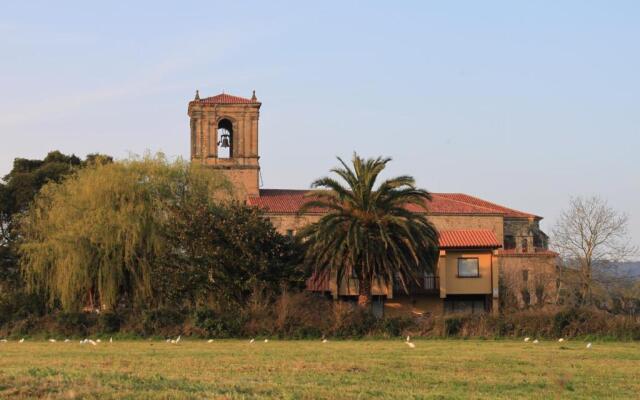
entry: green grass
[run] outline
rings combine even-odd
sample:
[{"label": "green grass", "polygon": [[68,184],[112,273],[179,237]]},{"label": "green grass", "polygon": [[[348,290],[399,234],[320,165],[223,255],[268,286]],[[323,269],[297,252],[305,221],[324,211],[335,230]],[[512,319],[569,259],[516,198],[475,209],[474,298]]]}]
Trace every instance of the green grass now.
[{"label": "green grass", "polygon": [[38,341],[0,343],[0,399],[43,398],[157,399],[218,398],[362,399],[377,398],[399,399],[446,398],[637,398],[640,391],[640,343],[594,342],[593,348],[587,350],[583,341],[527,343],[516,341],[446,340],[418,340],[413,350],[399,340],[332,341],[325,344],[315,341],[272,341],[268,343],[218,339],[213,343],[187,340],[175,345],[159,341],[131,341],[100,344],[96,346]]}]

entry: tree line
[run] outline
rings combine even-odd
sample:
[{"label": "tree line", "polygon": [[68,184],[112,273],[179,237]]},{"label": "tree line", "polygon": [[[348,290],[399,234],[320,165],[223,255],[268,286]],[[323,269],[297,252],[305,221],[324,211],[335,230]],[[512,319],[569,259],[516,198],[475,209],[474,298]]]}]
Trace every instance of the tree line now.
[{"label": "tree line", "polygon": [[[264,318],[271,318],[281,331],[309,323],[330,333],[326,323],[304,310],[315,310],[334,317],[333,332],[351,332],[350,324],[364,324],[372,296],[370,283],[374,276],[386,283],[397,281],[405,287],[436,267],[438,233],[425,212],[408,212],[407,204],[424,208],[431,195],[417,186],[410,175],[381,180],[380,175],[391,159],[385,158],[364,159],[354,154],[350,164],[341,160],[330,176],[317,179],[311,186],[321,189],[303,208],[321,208],[328,211],[319,221],[306,227],[295,238],[279,234],[262,211],[234,200],[230,183],[214,170],[181,160],[169,162],[163,154],[148,155],[115,162],[109,155],[91,154],[84,159],[54,151],[41,160],[16,159],[13,168],[0,184],[0,325],[39,316],[63,315],[60,322],[82,327],[86,311],[107,315],[105,322],[124,314],[146,321],[141,332],[153,332],[152,327],[167,321],[185,321],[181,317],[188,313],[194,322],[217,332],[254,332],[257,326],[276,328]],[[554,245],[562,254],[560,299],[555,304],[572,307],[594,305],[610,311],[635,312],[640,309],[640,286],[633,282],[604,286],[600,270],[635,253],[626,236],[627,218],[599,199],[574,199],[554,230]],[[320,274],[327,270],[359,279],[359,310],[345,314],[304,293],[305,280],[313,273]],[[389,324],[394,332],[404,323],[397,322]],[[296,312],[285,311],[295,303]],[[375,322],[364,325],[379,328]]]}]

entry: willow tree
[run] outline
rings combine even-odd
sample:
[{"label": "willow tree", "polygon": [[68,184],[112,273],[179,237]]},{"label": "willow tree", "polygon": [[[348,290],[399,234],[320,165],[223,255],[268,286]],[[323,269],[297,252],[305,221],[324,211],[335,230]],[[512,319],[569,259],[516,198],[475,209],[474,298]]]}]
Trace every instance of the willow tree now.
[{"label": "willow tree", "polygon": [[339,178],[325,177],[317,180],[311,185],[315,188],[327,189],[315,191],[302,210],[318,209],[327,212],[319,220],[302,231],[301,236],[306,246],[306,259],[309,264],[315,266],[315,274],[321,274],[336,271],[339,285],[348,276],[357,276],[359,292],[358,304],[366,308],[370,305],[372,297],[372,283],[374,279],[386,284],[398,279],[406,291],[409,281],[415,281],[425,272],[433,272],[438,256],[438,233],[426,216],[426,202],[432,198],[427,191],[416,187],[414,179],[409,176],[400,176],[377,183],[379,176],[391,158],[364,159],[354,154],[351,167],[338,157],[341,167],[330,170]]},{"label": "willow tree", "polygon": [[82,170],[60,183],[52,183],[44,186],[20,222],[21,242],[19,249],[22,270],[29,288],[46,292],[52,304],[59,301],[66,310],[79,309],[87,305],[113,308],[122,300],[135,301],[148,301],[152,293],[151,270],[155,260],[164,255],[169,247],[163,229],[172,214],[170,210],[194,197],[211,199],[226,186],[226,182],[212,171],[207,171],[180,160],[169,164],[161,154],[104,165],[100,163]]}]

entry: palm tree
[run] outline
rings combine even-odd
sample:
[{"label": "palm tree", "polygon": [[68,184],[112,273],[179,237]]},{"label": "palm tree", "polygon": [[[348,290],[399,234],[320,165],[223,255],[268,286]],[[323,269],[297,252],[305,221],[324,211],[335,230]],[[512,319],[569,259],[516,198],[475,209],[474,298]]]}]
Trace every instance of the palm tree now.
[{"label": "palm tree", "polygon": [[300,234],[306,248],[306,262],[316,267],[314,273],[318,276],[336,271],[339,285],[347,275],[358,279],[358,305],[369,308],[372,298],[372,283],[374,279],[386,285],[397,278],[406,292],[409,281],[416,281],[424,272],[433,272],[438,256],[438,233],[426,216],[426,203],[432,196],[425,190],[416,188],[414,179],[409,176],[401,176],[386,180],[376,186],[376,181],[391,158],[363,159],[354,153],[351,167],[338,157],[341,166],[330,170],[340,178],[324,177],[313,182],[312,187],[326,189],[314,191],[301,211],[320,210],[326,212],[319,221],[306,227]]}]

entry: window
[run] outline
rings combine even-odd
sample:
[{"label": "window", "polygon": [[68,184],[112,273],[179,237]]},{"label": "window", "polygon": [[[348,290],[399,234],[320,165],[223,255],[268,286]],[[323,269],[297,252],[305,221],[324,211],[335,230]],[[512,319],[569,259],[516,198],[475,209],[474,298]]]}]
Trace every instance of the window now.
[{"label": "window", "polygon": [[233,132],[233,125],[230,120],[226,119],[221,119],[218,124],[217,129],[217,136],[218,140],[217,145],[217,158],[231,158],[233,154],[234,137]]},{"label": "window", "polygon": [[458,258],[458,277],[463,278],[472,278],[480,276],[479,271],[479,258]]},{"label": "window", "polygon": [[289,238],[293,238],[294,234],[294,230],[290,229],[288,229],[286,230],[286,234]]},{"label": "window", "polygon": [[525,282],[529,281],[528,280],[529,271],[528,270],[524,270],[522,271],[523,275],[523,281]]},{"label": "window", "polygon": [[521,244],[522,252],[524,253],[528,252],[528,241],[525,237],[523,240],[522,238]]},{"label": "window", "polygon": [[505,235],[504,240],[504,249],[508,250],[511,249],[515,249],[516,245],[516,241],[514,236],[512,235]]},{"label": "window", "polygon": [[530,305],[531,303],[531,296],[528,290],[527,289],[523,289],[522,291],[522,295],[523,303],[526,305]]}]

